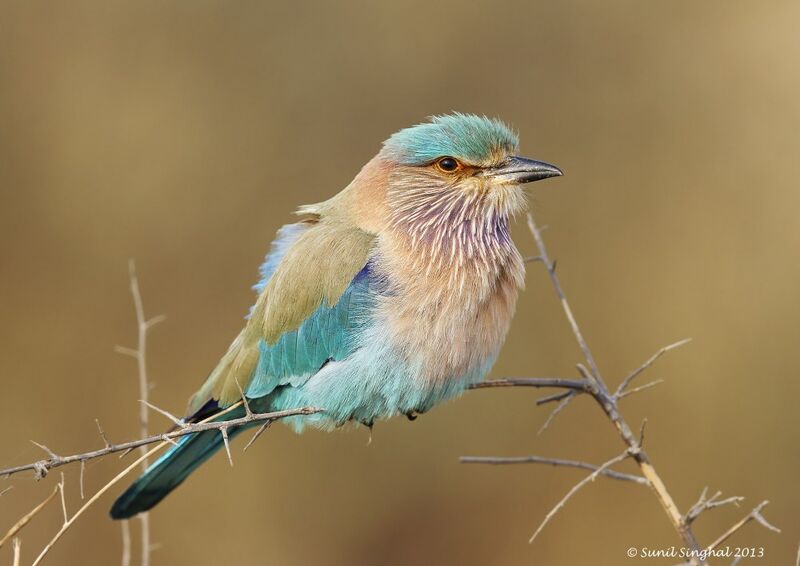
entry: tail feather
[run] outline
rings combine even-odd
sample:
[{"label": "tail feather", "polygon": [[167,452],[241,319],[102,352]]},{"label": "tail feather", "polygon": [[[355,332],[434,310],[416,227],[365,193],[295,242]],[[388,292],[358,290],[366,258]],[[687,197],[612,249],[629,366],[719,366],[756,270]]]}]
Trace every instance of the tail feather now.
[{"label": "tail feather", "polygon": [[[144,472],[113,504],[110,514],[113,519],[126,519],[152,508],[177,487],[196,469],[221,448],[224,442],[221,434],[215,429],[181,437],[174,446],[167,451]],[[225,415],[225,420],[241,417],[238,410]],[[240,429],[233,429],[229,436],[234,436]]]}]

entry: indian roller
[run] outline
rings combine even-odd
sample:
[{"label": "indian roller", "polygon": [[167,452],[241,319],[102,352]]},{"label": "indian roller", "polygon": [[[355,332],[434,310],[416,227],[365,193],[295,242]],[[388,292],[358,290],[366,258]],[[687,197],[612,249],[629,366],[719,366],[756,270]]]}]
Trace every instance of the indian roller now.
[{"label": "indian roller", "polygon": [[[307,426],[331,429],[352,421],[370,426],[377,420],[405,414],[410,418],[462,393],[471,384],[486,378],[506,336],[524,280],[524,262],[510,236],[509,220],[526,206],[523,184],[563,174],[555,165],[518,156],[518,137],[502,122],[482,116],[453,113],[393,133],[347,187],[325,202],[299,207],[298,221],[281,227],[260,270],[261,278],[254,288],[258,296],[240,333],[191,400],[185,422],[204,420],[239,402],[244,392],[252,411],[265,412],[315,406],[325,411],[284,420],[298,432]],[[183,436],[114,502],[110,516],[120,520],[152,508],[224,445],[219,430]],[[227,420],[245,416],[241,406],[217,418]]]}]

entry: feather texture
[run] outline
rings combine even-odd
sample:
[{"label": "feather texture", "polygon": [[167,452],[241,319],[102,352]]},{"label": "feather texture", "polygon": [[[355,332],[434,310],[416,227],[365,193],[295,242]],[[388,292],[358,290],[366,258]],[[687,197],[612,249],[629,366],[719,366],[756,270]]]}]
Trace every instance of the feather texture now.
[{"label": "feather texture", "polygon": [[403,129],[391,136],[384,144],[385,154],[391,157],[395,162],[406,165],[418,165],[428,163],[442,156],[453,156],[473,165],[491,165],[517,149],[519,139],[511,129],[500,121],[483,116],[454,113],[432,117],[430,122]]},{"label": "feather texture", "polygon": [[[260,293],[245,326],[201,388],[192,398],[189,408],[190,412],[196,411],[210,399],[216,399],[223,408],[240,399],[242,391],[248,390],[264,350],[274,369],[279,369],[276,379],[283,377],[296,364],[295,353],[298,334],[308,335],[311,327],[329,318],[329,311],[339,313],[335,307],[355,277],[365,267],[374,236],[335,220],[321,219],[282,228],[262,269],[262,281],[255,287]],[[263,363],[259,388],[263,389],[266,382]],[[309,372],[309,360],[298,366]],[[304,333],[299,327],[312,318]]]}]

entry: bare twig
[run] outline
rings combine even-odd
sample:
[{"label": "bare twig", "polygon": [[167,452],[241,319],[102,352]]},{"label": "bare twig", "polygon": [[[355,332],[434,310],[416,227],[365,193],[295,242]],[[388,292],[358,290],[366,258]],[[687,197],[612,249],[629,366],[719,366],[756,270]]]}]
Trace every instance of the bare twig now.
[{"label": "bare twig", "polygon": [[74,515],[63,523],[61,528],[45,547],[33,562],[32,566],[37,566],[54,545],[85,511],[107,491],[134,469],[139,466],[143,461],[163,447],[167,445],[167,442],[162,442],[145,453],[116,476],[82,505]]},{"label": "bare twig", "polygon": [[638,444],[638,449],[640,450],[644,443],[645,433],[647,422],[648,422],[646,416],[642,421],[640,425],[640,428]]},{"label": "bare twig", "polygon": [[535,403],[538,406],[553,402],[559,402],[565,398],[573,395],[576,390],[568,390],[542,397],[536,400]]},{"label": "bare twig", "polygon": [[46,446],[35,441],[31,440],[30,442],[46,452],[51,458],[58,458],[58,457],[51,449]]},{"label": "bare twig", "polygon": [[585,339],[582,334],[562,289],[556,270],[556,266],[555,262],[551,262],[540,232],[535,223],[532,214],[527,214],[527,221],[529,229],[535,240],[539,251],[539,256],[546,269],[560,301],[573,333],[576,337],[580,347],[593,375],[599,375],[597,365]]},{"label": "bare twig", "polygon": [[[549,465],[559,467],[565,467],[595,471],[602,467],[586,462],[542,457],[536,456],[523,456],[521,457],[461,457],[459,461],[466,464],[508,465],[521,464],[538,464]],[[646,478],[636,475],[623,473],[608,469],[603,469],[599,474],[612,479],[627,481],[647,486],[648,482]]]},{"label": "bare twig", "polygon": [[587,382],[581,380],[558,378],[507,378],[481,382],[469,385],[469,389],[486,389],[504,387],[524,387],[565,389],[566,391],[545,397],[537,401],[537,405],[556,401],[560,402],[539,430],[539,435],[548,428],[555,416],[563,410],[576,393],[587,392]]},{"label": "bare twig", "polygon": [[251,438],[248,442],[243,449],[243,452],[246,452],[250,446],[254,443],[267,428],[271,425],[272,421],[265,421]]},{"label": "bare twig", "polygon": [[745,498],[740,496],[734,496],[723,499],[719,499],[722,495],[721,491],[715,492],[711,497],[707,497],[708,488],[704,487],[697,502],[691,507],[683,519],[688,525],[695,521],[704,511],[729,504],[738,505]]},{"label": "bare twig", "polygon": [[105,434],[104,430],[101,425],[99,419],[95,419],[96,424],[98,429],[98,431],[104,443],[104,446],[108,448],[112,446]]},{"label": "bare twig", "polygon": [[760,511],[768,504],[767,500],[763,501],[753,509],[744,517],[721,535],[707,547],[707,551],[715,549],[748,523],[752,521],[755,521],[767,529],[777,533],[781,533],[781,530],[769,523]]},{"label": "bare twig", "polygon": [[633,394],[649,389],[660,384],[665,381],[662,379],[657,379],[639,386],[632,389],[626,390],[617,395],[617,399],[621,399]]},{"label": "bare twig", "polygon": [[[266,425],[279,418],[317,413],[319,409],[309,408],[258,414],[252,412],[243,393],[242,400],[221,412],[197,423],[187,424],[170,413],[151,404],[147,399],[150,388],[146,368],[146,345],[147,331],[164,318],[158,317],[149,320],[145,318],[133,262],[130,263],[131,288],[138,322],[138,343],[136,349],[117,348],[118,352],[134,357],[137,361],[141,402],[140,413],[140,440],[114,445],[109,442],[100,423],[96,419],[97,427],[104,444],[102,449],[76,455],[63,457],[41,444],[33,442],[48,454],[49,459],[0,471],[0,475],[9,475],[28,469],[33,469],[39,479],[52,469],[78,460],[81,464],[80,489],[83,500],[83,478],[86,461],[116,452],[125,454],[138,447],[142,453],[140,457],[121,472],[81,506],[73,516],[69,517],[66,505],[63,472],[60,481],[52,496],[21,521],[13,532],[17,531],[59,491],[61,497],[63,523],[61,528],[34,561],[33,566],[37,565],[79,516],[103,494],[132,470],[139,466],[146,470],[150,456],[168,443],[174,444],[174,438],[209,430],[219,430],[223,437],[229,460],[233,465],[227,429],[262,422],[262,432]],[[176,430],[153,436],[148,435],[148,408],[158,411],[179,426]],[[148,566],[151,548],[148,513],[138,515],[142,529],[142,540],[141,544],[142,566]],[[129,522],[125,521],[122,528],[123,538],[122,564],[128,566],[131,558],[131,542]],[[212,421],[243,405],[246,412],[245,416],[227,421]],[[153,448],[147,449],[148,444],[160,443]]]},{"label": "bare twig", "polygon": [[12,561],[13,566],[20,566],[21,554],[21,539],[15,537],[12,542],[13,542],[13,563]]},{"label": "bare twig", "polygon": [[85,460],[80,460],[80,473],[79,478],[80,496],[81,500],[85,500],[84,487],[85,464]]},{"label": "bare twig", "polygon": [[691,338],[687,338],[668,345],[662,348],[658,351],[639,367],[628,375],[620,384],[614,394],[615,398],[620,398],[624,396],[623,394],[632,381],[651,366],[662,356],[671,350],[678,348],[691,342]]},{"label": "bare twig", "polygon": [[607,469],[631,456],[627,450],[625,452],[607,461],[597,468],[588,476],[579,482],[574,486],[569,491],[546,516],[529,540],[529,544],[533,542],[549,522],[555,515],[566,503],[570,498],[586,484],[593,481]]},{"label": "bare twig", "polygon": [[159,413],[164,416],[172,422],[179,427],[183,427],[187,424],[181,419],[169,412],[156,406],[145,400],[141,400],[139,401],[149,408]]},{"label": "bare twig", "polygon": [[[176,424],[180,424],[177,418],[166,412],[150,404],[148,399],[151,386],[148,378],[147,367],[147,341],[148,331],[154,326],[165,319],[163,314],[148,320],[145,315],[142,299],[135,267],[135,262],[131,259],[129,263],[129,270],[130,288],[134,304],[137,323],[137,345],[135,349],[120,347],[116,348],[118,352],[132,356],[137,363],[139,394],[141,405],[139,409],[139,421],[140,437],[147,437],[149,433],[149,418],[148,407],[158,411],[173,420]],[[141,566],[148,566],[150,561],[150,538],[149,517],[148,513],[142,513],[137,516],[141,524]],[[146,456],[141,463],[142,471],[146,470],[150,464]],[[141,446],[140,451],[143,456],[148,452],[147,446]]]},{"label": "bare twig", "polygon": [[136,350],[118,345],[114,347],[114,351],[119,354],[128,356],[136,359],[138,355]]},{"label": "bare twig", "polygon": [[[204,421],[197,423],[188,424],[183,428],[176,429],[165,433],[105,447],[97,450],[68,456],[57,456],[53,458],[0,470],[0,476],[11,475],[28,470],[36,470],[41,469],[47,471],[65,465],[83,460],[91,460],[114,453],[125,452],[144,446],[161,442],[166,442],[187,435],[210,430],[219,430],[223,428],[230,428],[257,423],[269,422],[293,416],[305,416],[325,411],[323,409],[308,407],[294,409],[265,413],[255,413],[226,421]],[[241,401],[212,417],[217,418],[241,406]]]},{"label": "bare twig", "polygon": [[[578,367],[587,382],[587,392],[591,394],[615,426],[641,471],[643,476],[648,479],[650,485],[659,502],[686,546],[691,550],[700,551],[700,546],[689,526],[683,521],[683,517],[668,490],[625,420],[617,409],[617,399],[609,392],[589,347],[578,325],[566,298],[555,270],[555,266],[550,260],[544,242],[531,214],[528,214],[528,226],[535,240],[544,264],[572,331],[588,365],[588,370],[579,364]],[[656,360],[659,354],[646,363],[635,374],[639,374]],[[672,347],[677,347],[671,344],[665,351]],[[695,560],[698,564],[703,562]]]},{"label": "bare twig", "polygon": [[150,560],[151,545],[150,516],[148,512],[137,514],[137,517],[140,523],[141,540],[140,542],[141,566],[149,566]]},{"label": "bare twig", "polygon": [[40,512],[48,503],[54,499],[59,490],[59,486],[56,486],[48,497],[15,523],[3,537],[0,541],[0,548],[10,539],[16,536],[22,528],[26,526],[36,514]]},{"label": "bare twig", "polygon": [[130,566],[131,558],[131,544],[130,521],[126,519],[121,521],[122,549],[121,562],[122,566]]},{"label": "bare twig", "polygon": [[[232,405],[220,413],[208,417],[202,421],[189,425],[185,428],[172,431],[168,433],[127,443],[129,446],[118,445],[103,449],[105,452],[126,450],[140,446],[144,439],[147,444],[162,441],[133,462],[99,490],[64,523],[58,532],[45,547],[31,566],[37,566],[68,528],[95,502],[107,491],[143,462],[162,448],[170,443],[166,440],[160,440],[164,437],[172,438],[205,431],[240,426],[257,422],[273,421],[277,419],[292,416],[307,415],[317,413],[320,409],[306,408],[252,415],[221,422],[215,422],[210,419],[217,419],[241,406],[241,401]],[[85,454],[83,459],[90,459]]]},{"label": "bare twig", "polygon": [[548,416],[536,434],[540,435],[547,430],[557,415],[562,411],[563,411],[576,395],[576,390],[569,390],[563,397],[557,405]]},{"label": "bare twig", "polygon": [[234,465],[233,461],[230,447],[230,443],[228,433],[228,427],[224,427],[220,429],[228,459],[231,467]]},{"label": "bare twig", "polygon": [[8,487],[1,490],[0,491],[0,497],[7,493],[8,492],[13,489],[13,486],[8,486]]},{"label": "bare twig", "polygon": [[60,480],[57,486],[60,494],[60,498],[64,522],[67,523],[69,519],[67,510],[66,506],[65,491],[65,480],[63,472],[60,475]]},{"label": "bare twig", "polygon": [[246,414],[247,415],[251,415],[252,411],[248,400],[246,395],[237,378],[235,381],[240,394],[240,398],[243,404]]},{"label": "bare twig", "polygon": [[167,319],[166,318],[166,315],[161,314],[154,317],[146,321],[145,325],[148,330],[153,327]]},{"label": "bare twig", "polygon": [[472,384],[467,388],[472,389],[486,389],[504,387],[523,387],[546,388],[556,388],[569,389],[581,391],[587,391],[587,385],[584,381],[580,380],[560,378],[506,378],[504,379],[496,379]]},{"label": "bare twig", "polygon": [[[496,384],[492,381],[477,385],[474,389],[502,386],[525,386],[558,388],[570,390],[549,396],[539,401],[543,403],[559,401],[560,405],[556,407],[556,413],[578,393],[587,393],[591,395],[617,430],[627,448],[624,456],[632,457],[686,547],[698,555],[701,549],[689,524],[681,513],[664,483],[641,445],[641,440],[636,437],[618,409],[618,401],[625,393],[629,394],[649,388],[656,383],[651,383],[626,392],[627,388],[634,379],[652,365],[658,357],[684,343],[684,341],[669,345],[658,352],[628,376],[613,395],[609,390],[563,291],[556,270],[556,262],[551,260],[541,235],[541,230],[536,224],[532,215],[528,214],[527,219],[528,227],[536,243],[539,252],[536,259],[544,265],[572,332],[584,357],[585,363],[576,364],[583,379],[577,382],[555,378],[533,378],[527,384],[525,380],[501,380]],[[692,565],[706,564],[703,560],[692,558]],[[560,506],[545,518],[546,524]],[[534,537],[541,531],[541,526]]]},{"label": "bare twig", "polygon": [[592,383],[593,377],[590,372],[586,367],[586,366],[581,363],[576,363],[576,367],[581,375],[584,379]]}]

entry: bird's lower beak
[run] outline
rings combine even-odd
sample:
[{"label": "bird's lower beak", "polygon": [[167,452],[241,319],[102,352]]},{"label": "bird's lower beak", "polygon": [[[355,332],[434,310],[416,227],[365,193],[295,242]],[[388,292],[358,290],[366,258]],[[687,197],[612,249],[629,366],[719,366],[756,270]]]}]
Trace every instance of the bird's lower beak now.
[{"label": "bird's lower beak", "polygon": [[494,181],[503,184],[523,184],[563,175],[563,172],[556,166],[543,162],[517,156],[511,156],[498,166],[485,170],[485,175]]}]

